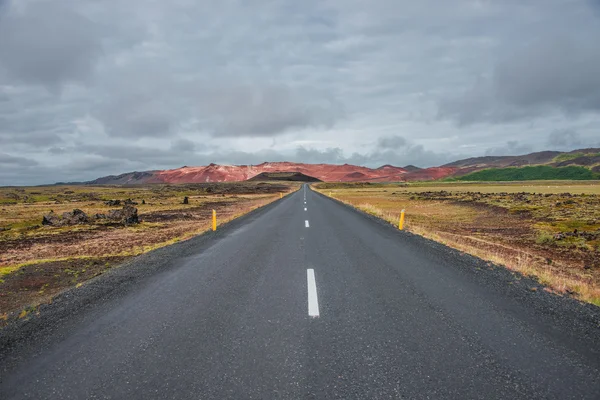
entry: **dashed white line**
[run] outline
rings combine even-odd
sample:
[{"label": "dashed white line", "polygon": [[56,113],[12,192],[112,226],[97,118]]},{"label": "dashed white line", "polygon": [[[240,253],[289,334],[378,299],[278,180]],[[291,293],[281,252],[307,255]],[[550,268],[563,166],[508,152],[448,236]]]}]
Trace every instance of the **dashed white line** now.
[{"label": "dashed white line", "polygon": [[309,221],[307,220],[305,220],[305,227],[308,228],[309,226]]},{"label": "dashed white line", "polygon": [[308,299],[308,315],[314,318],[319,316],[319,307],[317,293],[315,277],[314,270],[312,269],[307,269],[307,277]]},{"label": "dashed white line", "polygon": [[304,211],[307,211],[307,208],[305,206]]}]

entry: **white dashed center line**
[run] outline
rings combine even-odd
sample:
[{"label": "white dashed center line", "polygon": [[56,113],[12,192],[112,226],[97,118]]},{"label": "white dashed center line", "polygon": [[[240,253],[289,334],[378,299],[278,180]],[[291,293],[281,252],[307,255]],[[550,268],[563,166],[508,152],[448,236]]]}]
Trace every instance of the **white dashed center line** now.
[{"label": "white dashed center line", "polygon": [[314,270],[312,269],[308,269],[307,272],[308,301],[308,315],[311,317],[319,317],[319,309],[317,293],[315,277]]},{"label": "white dashed center line", "polygon": [[309,226],[309,221],[307,220],[305,220],[305,227],[308,228]]},{"label": "white dashed center line", "polygon": [[304,211],[307,211],[307,208],[305,206]]}]

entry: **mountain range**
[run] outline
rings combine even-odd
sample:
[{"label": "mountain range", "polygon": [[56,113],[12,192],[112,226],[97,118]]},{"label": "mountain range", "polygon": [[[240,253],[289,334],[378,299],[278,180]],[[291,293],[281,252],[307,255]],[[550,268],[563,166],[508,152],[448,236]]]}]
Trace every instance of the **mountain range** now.
[{"label": "mountain range", "polygon": [[191,183],[242,181],[250,179],[262,174],[266,176],[271,173],[282,172],[298,173],[323,181],[352,182],[383,182],[432,180],[444,178],[458,178],[485,169],[546,165],[551,167],[582,166],[596,173],[600,172],[600,148],[590,148],[567,152],[545,151],[516,156],[491,156],[477,157],[460,160],[437,167],[421,168],[411,165],[400,167],[387,164],[377,168],[372,168],[347,164],[340,165],[328,164],[310,164],[286,162],[266,162],[256,165],[222,165],[212,164],[192,167],[186,166],[177,169],[134,172],[107,176],[83,183],[88,184],[108,184]]}]

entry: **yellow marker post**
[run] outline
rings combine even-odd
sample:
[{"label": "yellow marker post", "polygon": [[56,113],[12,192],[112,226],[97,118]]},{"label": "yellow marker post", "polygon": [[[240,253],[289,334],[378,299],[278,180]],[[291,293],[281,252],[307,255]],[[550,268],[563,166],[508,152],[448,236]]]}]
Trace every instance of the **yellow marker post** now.
[{"label": "yellow marker post", "polygon": [[399,222],[399,230],[403,230],[404,226],[405,212],[404,208],[401,212]]},{"label": "yellow marker post", "polygon": [[217,211],[213,209],[212,214],[212,230],[215,231],[216,231],[217,225],[216,212]]},{"label": "yellow marker post", "polygon": [[283,196],[283,193],[280,193],[280,200]]}]

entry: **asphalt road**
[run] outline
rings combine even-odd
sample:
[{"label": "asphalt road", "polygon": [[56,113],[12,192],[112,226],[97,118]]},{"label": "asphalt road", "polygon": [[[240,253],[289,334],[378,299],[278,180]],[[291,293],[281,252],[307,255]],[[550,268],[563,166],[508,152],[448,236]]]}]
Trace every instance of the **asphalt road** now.
[{"label": "asphalt road", "polygon": [[60,298],[36,320],[0,334],[0,399],[262,399],[495,399],[600,399],[600,315],[598,308],[531,288],[538,284],[436,243],[405,233],[305,188],[216,232],[144,256]]}]

